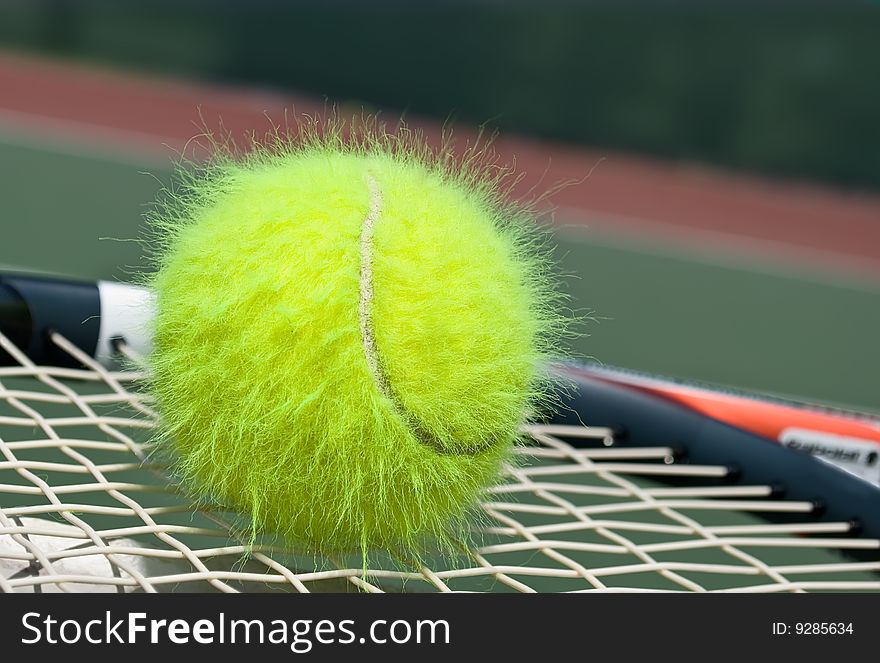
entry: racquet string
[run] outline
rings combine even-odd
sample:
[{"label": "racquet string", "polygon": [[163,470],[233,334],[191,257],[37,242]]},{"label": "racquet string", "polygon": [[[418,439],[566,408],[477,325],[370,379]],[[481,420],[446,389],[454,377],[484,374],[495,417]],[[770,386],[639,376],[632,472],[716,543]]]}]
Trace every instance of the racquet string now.
[{"label": "racquet string", "polygon": [[0,590],[11,591],[612,591],[880,591],[880,540],[860,538],[853,523],[817,521],[814,503],[784,499],[774,487],[727,484],[731,467],[689,464],[678,457],[673,440],[665,447],[616,446],[616,431],[585,426],[530,425],[503,482],[486,493],[475,522],[472,540],[453,553],[430,555],[423,565],[392,555],[372,555],[367,570],[358,554],[323,557],[295,552],[265,536],[251,546],[247,521],[215,505],[196,505],[149,458],[148,445],[157,417],[148,396],[137,388],[144,375],[133,370],[111,371],[98,364],[56,333],[51,341],[84,364],[82,369],[36,366],[3,335],[0,345],[14,363],[0,368]]}]

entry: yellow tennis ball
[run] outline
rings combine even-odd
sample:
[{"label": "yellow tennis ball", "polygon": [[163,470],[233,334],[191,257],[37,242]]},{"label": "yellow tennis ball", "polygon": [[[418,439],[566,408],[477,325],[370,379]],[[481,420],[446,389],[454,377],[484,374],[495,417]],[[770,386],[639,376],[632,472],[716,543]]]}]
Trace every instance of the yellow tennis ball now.
[{"label": "yellow tennis ball", "polygon": [[532,219],[501,201],[490,180],[431,160],[424,149],[389,149],[389,140],[346,147],[340,139],[322,140],[260,152],[242,161],[226,159],[191,180],[184,200],[154,215],[163,245],[151,284],[157,295],[152,387],[183,478],[200,491],[251,516],[256,529],[271,531],[319,550],[416,547],[428,537],[447,538],[485,487],[496,481],[529,409],[542,399],[542,366],[559,325],[545,257],[537,250]]}]

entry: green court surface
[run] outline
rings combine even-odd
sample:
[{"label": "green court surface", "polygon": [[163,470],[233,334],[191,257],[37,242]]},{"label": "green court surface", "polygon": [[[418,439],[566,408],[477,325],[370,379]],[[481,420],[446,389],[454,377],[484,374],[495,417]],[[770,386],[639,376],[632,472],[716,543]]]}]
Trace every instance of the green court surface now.
[{"label": "green court surface", "polygon": [[[610,364],[880,411],[880,283],[848,281],[812,274],[787,274],[777,269],[757,268],[751,259],[717,259],[706,253],[697,255],[596,236],[587,228],[560,231],[555,239],[575,312],[592,317],[579,328],[584,335],[572,342],[576,354]],[[127,155],[34,142],[0,131],[0,211],[4,236],[0,246],[0,267],[44,271],[75,276],[124,280],[144,268],[141,246],[134,241],[141,233],[143,212],[170,175],[171,152],[166,166]]]}]

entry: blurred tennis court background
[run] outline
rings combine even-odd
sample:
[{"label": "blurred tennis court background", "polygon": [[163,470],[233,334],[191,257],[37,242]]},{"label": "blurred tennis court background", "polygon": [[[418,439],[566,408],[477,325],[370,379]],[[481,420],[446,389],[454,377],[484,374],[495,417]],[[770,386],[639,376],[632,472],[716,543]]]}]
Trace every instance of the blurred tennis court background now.
[{"label": "blurred tennis court background", "polygon": [[877,81],[879,11],[868,3],[823,3],[762,9],[719,3],[661,9],[654,3],[560,5],[432,4],[419,10],[380,4],[365,8],[337,3],[281,9],[268,3],[151,3],[151,9],[120,8],[108,2],[6,3],[0,14],[0,267],[123,280],[145,266],[137,243],[145,207],[169,180],[171,165],[200,120],[238,132],[267,129],[266,115],[281,123],[285,111],[317,113],[329,102],[345,109],[380,109],[389,121],[405,110],[411,123],[435,135],[450,116],[463,137],[483,120],[501,129],[498,150],[527,174],[518,191],[545,189],[564,179],[575,182],[551,198],[558,249],[575,311],[591,315],[573,349],[610,364],[880,411],[880,102]]}]

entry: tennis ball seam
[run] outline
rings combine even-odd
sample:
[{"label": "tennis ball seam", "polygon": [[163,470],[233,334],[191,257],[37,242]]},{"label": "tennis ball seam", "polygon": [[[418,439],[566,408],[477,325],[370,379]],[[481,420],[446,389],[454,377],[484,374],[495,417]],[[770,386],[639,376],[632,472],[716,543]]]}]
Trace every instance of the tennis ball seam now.
[{"label": "tennis ball seam", "polygon": [[[359,324],[362,344],[369,372],[378,391],[389,400],[394,411],[401,419],[418,442],[441,454],[451,453],[421,424],[416,416],[408,410],[393,388],[391,384],[376,342],[372,308],[374,293],[374,237],[376,225],[381,217],[383,199],[381,189],[376,179],[370,174],[366,174],[366,181],[369,191],[369,204],[367,213],[362,224],[359,242],[360,265],[359,286]],[[477,448],[473,448],[456,450],[456,453],[472,454],[481,451],[481,447]]]}]

